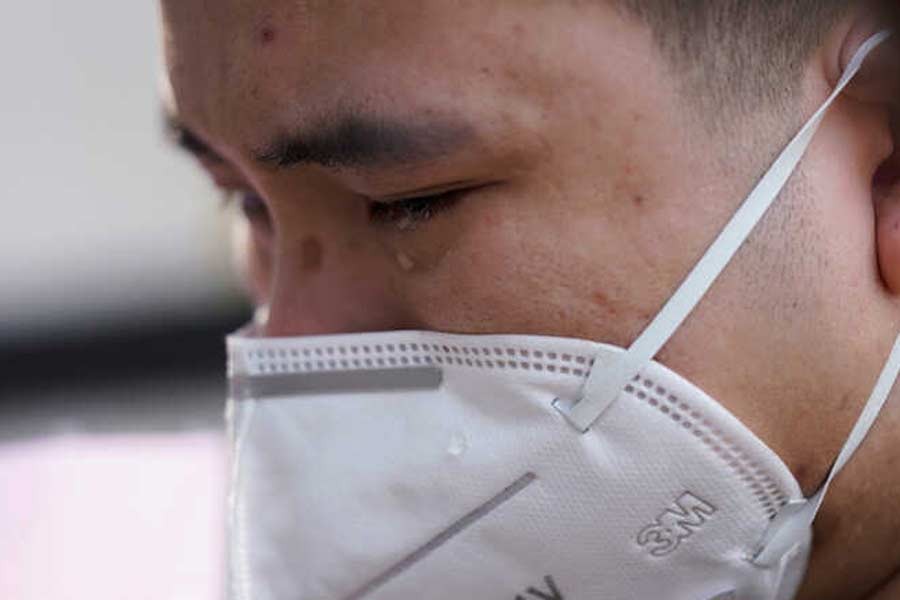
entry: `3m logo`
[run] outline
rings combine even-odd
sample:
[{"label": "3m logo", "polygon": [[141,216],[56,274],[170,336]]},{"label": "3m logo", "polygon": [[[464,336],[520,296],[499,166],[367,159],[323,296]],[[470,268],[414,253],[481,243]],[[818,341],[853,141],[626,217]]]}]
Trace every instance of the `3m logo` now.
[{"label": "3m logo", "polygon": [[690,537],[708,521],[717,511],[714,506],[688,491],[678,498],[673,505],[660,515],[655,522],[644,529],[637,535],[637,543],[642,547],[647,548],[653,557],[664,557],[676,551],[683,541]]},{"label": "3m logo", "polygon": [[516,596],[514,600],[566,600],[560,592],[552,576],[547,576],[544,580],[546,591],[533,587],[528,588],[524,593]]}]

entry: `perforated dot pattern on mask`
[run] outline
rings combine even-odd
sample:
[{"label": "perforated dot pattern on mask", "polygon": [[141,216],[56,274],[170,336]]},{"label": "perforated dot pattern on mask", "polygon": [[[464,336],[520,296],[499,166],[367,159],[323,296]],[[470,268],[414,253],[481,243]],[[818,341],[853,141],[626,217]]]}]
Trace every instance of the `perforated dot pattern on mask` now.
[{"label": "perforated dot pattern on mask", "polygon": [[423,366],[455,366],[485,369],[509,369],[542,372],[580,377],[586,377],[593,364],[593,358],[581,356],[506,346],[483,347],[422,343],[331,346],[311,348],[272,348],[246,351],[248,362],[253,368],[251,374],[306,373],[348,370],[396,368]]},{"label": "perforated dot pattern on mask", "polygon": [[647,378],[635,377],[632,383],[625,388],[625,393],[667,416],[675,423],[696,438],[713,452],[734,471],[741,481],[745,483],[754,497],[759,501],[763,509],[770,519],[774,518],[782,507],[788,503],[788,498],[773,479],[766,473],[739,448],[697,410],[689,404]]},{"label": "perforated dot pattern on mask", "polygon": [[[418,342],[401,343],[330,345],[305,348],[296,347],[249,349],[243,351],[249,375],[268,375],[369,370],[425,366],[454,367],[494,370],[516,370],[548,375],[558,375],[586,379],[594,363],[593,357],[499,344],[484,346]],[[746,486],[771,520],[789,500],[775,481],[694,407],[651,380],[637,376],[624,390],[630,397],[669,417],[672,423],[704,445],[729,467]]]}]

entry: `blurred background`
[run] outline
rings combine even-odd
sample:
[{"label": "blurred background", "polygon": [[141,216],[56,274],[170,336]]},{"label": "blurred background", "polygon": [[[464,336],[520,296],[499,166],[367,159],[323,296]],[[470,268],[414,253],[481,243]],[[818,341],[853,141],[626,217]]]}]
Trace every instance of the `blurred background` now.
[{"label": "blurred background", "polygon": [[0,219],[0,598],[14,600],[71,598],[110,599],[208,599],[221,597],[224,520],[224,335],[248,319],[250,313],[230,268],[228,219],[212,186],[187,157],[173,148],[163,132],[159,94],[160,59],[155,2],[39,0],[7,4],[0,12],[0,192],[3,210]]}]

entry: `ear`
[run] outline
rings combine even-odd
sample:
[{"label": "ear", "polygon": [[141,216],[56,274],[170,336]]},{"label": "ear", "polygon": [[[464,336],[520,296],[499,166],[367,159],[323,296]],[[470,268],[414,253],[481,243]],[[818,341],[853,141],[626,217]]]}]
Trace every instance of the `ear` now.
[{"label": "ear", "polygon": [[[862,69],[847,90],[846,95],[875,111],[890,115],[890,134],[895,148],[880,166],[873,180],[873,200],[875,204],[877,248],[877,253],[882,280],[892,294],[900,295],[900,144],[900,61],[900,21],[892,14],[885,13],[873,14],[868,12],[864,14],[857,13],[838,27],[830,45],[836,59],[831,64],[835,66],[835,71],[830,74],[835,84],[864,41],[883,29],[894,29],[894,35],[870,55]],[[886,118],[885,127],[889,124]]]},{"label": "ear", "polygon": [[861,102],[889,105],[900,107],[900,21],[892,11],[883,10],[877,14],[869,11],[855,14],[839,26],[833,39],[835,43],[829,45],[836,50],[836,59],[830,62],[836,69],[829,75],[835,85],[861,46],[871,37],[881,31],[891,30],[894,34],[868,57],[862,69],[845,93]]},{"label": "ear", "polygon": [[[900,152],[895,148],[893,155],[881,166],[875,177],[873,184],[873,197],[875,202],[877,253],[882,279],[891,293],[900,296]],[[898,130],[894,128],[896,144]]]}]

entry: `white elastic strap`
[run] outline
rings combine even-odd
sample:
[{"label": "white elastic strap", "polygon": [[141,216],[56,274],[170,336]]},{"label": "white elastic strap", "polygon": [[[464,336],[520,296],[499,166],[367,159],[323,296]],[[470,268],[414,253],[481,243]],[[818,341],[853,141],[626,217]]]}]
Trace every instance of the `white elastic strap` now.
[{"label": "white elastic strap", "polygon": [[900,336],[898,336],[892,351],[871,395],[824,483],[816,494],[807,500],[791,503],[784,507],[770,525],[754,555],[754,562],[760,565],[769,566],[776,563],[808,534],[809,530],[820,510],[832,483],[855,454],[868,434],[880,413],[900,373]]},{"label": "white elastic strap", "polygon": [[555,403],[557,409],[565,415],[572,425],[582,432],[587,432],[615,400],[630,381],[635,378],[659,352],[703,298],[777,198],[802,159],[830,107],[859,71],[870,53],[892,35],[886,30],[870,38],[859,50],[848,65],[835,90],[780,155],[699,262],[653,321],[626,352],[614,362],[604,364],[597,360],[582,392],[581,399],[569,407],[560,402]]}]

